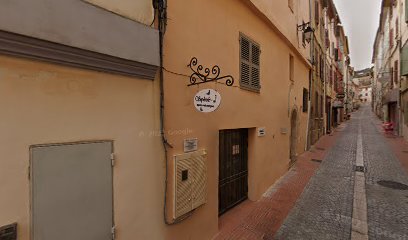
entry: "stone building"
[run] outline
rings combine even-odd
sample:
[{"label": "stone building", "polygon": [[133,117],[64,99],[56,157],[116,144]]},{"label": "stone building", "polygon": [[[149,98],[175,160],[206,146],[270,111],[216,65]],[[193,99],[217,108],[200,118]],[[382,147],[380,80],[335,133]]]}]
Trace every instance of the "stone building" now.
[{"label": "stone building", "polygon": [[401,123],[400,100],[400,87],[401,83],[400,78],[401,63],[400,58],[400,49],[404,46],[402,43],[401,28],[405,29],[406,26],[403,13],[404,9],[405,1],[397,0],[383,0],[381,8],[380,22],[374,44],[372,62],[374,66],[373,69],[373,89],[374,87],[373,107],[378,115],[382,117],[383,121],[388,122],[392,122],[394,125],[394,132],[397,134],[401,134],[402,129],[400,123]]}]

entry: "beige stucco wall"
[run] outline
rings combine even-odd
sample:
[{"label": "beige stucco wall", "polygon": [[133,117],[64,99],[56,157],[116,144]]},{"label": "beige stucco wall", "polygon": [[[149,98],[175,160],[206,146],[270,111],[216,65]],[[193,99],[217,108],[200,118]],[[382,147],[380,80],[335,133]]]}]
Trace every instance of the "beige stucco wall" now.
[{"label": "beige stucco wall", "polygon": [[82,0],[116,13],[125,17],[148,25],[152,24],[154,16],[154,11],[152,3],[152,0],[118,0],[114,1],[108,0]]},{"label": "beige stucco wall", "polygon": [[57,143],[94,140],[113,140],[116,157],[116,165],[114,169],[114,217],[117,228],[117,239],[164,239],[163,233],[164,227],[162,215],[164,176],[164,165],[160,138],[156,134],[159,127],[158,81],[142,80],[32,61],[0,56],[0,106],[1,110],[0,133],[0,150],[2,157],[0,164],[0,226],[14,222],[18,222],[19,240],[28,240],[30,229],[30,182],[28,178],[29,158],[29,145],[36,144]]},{"label": "beige stucco wall", "polygon": [[250,0],[273,24],[290,42],[293,46],[297,47],[300,53],[307,59],[309,55],[309,47],[303,47],[301,42],[302,32],[297,29],[296,25],[300,25],[304,22],[306,23],[310,21],[309,5],[309,1],[293,0],[293,9],[289,8],[288,1],[281,1],[259,0]]},{"label": "beige stucco wall", "polygon": [[[228,0],[223,1],[211,0],[202,1],[173,1],[168,7],[169,24],[165,35],[164,64],[165,69],[188,76],[181,76],[165,71],[165,123],[167,130],[188,130],[181,134],[168,134],[168,139],[173,148],[169,148],[169,162],[173,161],[172,156],[183,152],[183,139],[188,138],[198,138],[199,149],[207,149],[208,187],[208,203],[195,211],[191,217],[179,224],[167,227],[166,239],[188,240],[209,240],[218,232],[218,178],[219,130],[226,129],[249,128],[249,198],[253,201],[258,200],[265,191],[281,176],[287,171],[289,162],[290,110],[297,106],[299,115],[298,124],[298,153],[302,152],[305,146],[307,114],[301,112],[303,87],[308,88],[308,80],[309,68],[293,49],[270,24],[255,11],[242,1]],[[239,89],[239,36],[240,32],[255,40],[261,46],[261,93],[256,93]],[[221,69],[221,75],[232,75],[235,80],[234,87],[229,87],[223,84],[209,83],[203,85],[187,87],[191,72],[187,66],[192,57],[197,57],[200,63],[207,68],[217,64]],[[215,88],[222,96],[221,106],[214,112],[206,114],[196,111],[192,101],[194,96],[200,89]],[[295,57],[295,84],[290,92],[289,67],[289,53]],[[256,137],[255,127],[266,127],[266,137]],[[295,23],[291,22],[287,29],[296,28]],[[280,128],[287,128],[288,134],[282,134]],[[173,203],[168,201],[170,207]],[[204,18],[203,13],[207,14]]]}]

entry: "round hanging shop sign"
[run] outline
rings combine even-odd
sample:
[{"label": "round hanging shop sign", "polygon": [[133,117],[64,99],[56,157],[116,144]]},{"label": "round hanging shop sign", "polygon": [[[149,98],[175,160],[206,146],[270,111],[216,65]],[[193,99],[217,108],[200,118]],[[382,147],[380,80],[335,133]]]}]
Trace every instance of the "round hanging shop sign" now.
[{"label": "round hanging shop sign", "polygon": [[212,89],[205,89],[200,91],[195,95],[194,100],[194,104],[197,110],[201,112],[207,113],[215,111],[219,106],[221,102],[221,95],[216,91]]}]

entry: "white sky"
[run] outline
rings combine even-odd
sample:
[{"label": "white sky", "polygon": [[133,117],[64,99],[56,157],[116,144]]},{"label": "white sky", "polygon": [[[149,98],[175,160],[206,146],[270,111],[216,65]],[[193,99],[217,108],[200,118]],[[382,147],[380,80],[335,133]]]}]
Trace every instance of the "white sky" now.
[{"label": "white sky", "polygon": [[336,6],[346,33],[349,39],[349,44],[351,55],[351,66],[355,67],[355,70],[360,70],[371,66],[371,62],[373,45],[378,26],[381,6],[381,0],[333,0]]}]

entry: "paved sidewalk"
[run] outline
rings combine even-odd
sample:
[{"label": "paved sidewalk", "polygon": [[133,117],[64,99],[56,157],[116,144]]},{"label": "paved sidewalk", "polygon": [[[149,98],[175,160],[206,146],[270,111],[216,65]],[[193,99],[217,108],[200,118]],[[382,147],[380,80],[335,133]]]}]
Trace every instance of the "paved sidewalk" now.
[{"label": "paved sidewalk", "polygon": [[296,163],[285,176],[280,179],[270,190],[265,193],[262,199],[256,202],[247,201],[239,205],[220,217],[219,224],[220,231],[215,240],[245,240],[272,239],[293,207],[309,181],[321,164],[319,161],[312,161],[312,159],[317,160],[323,160],[331,148],[335,143],[344,127],[342,124],[333,134],[322,137],[312,150],[300,155]]}]

